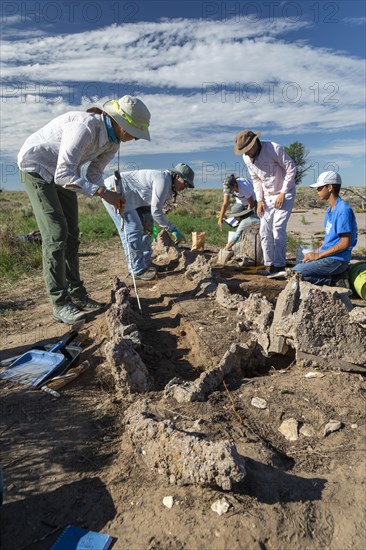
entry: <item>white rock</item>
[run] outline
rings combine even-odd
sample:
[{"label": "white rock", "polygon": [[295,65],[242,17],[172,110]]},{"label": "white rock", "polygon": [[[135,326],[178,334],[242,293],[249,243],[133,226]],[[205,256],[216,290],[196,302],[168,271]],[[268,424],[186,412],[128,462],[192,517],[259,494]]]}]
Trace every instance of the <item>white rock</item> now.
[{"label": "white rock", "polygon": [[324,374],[316,371],[312,371],[305,374],[306,379],[307,378],[321,378],[325,376]]},{"label": "white rock", "polygon": [[339,421],[334,420],[330,420],[326,425],[324,429],[324,436],[326,436],[331,433],[340,430],[342,427],[342,423]]},{"label": "white rock", "polygon": [[174,503],[174,501],[173,496],[167,496],[163,498],[163,505],[170,509],[171,509]]},{"label": "white rock", "polygon": [[315,431],[313,427],[309,424],[306,424],[306,423],[300,428],[299,433],[302,435],[306,437],[314,437],[315,435]]},{"label": "white rock", "polygon": [[253,397],[251,401],[251,405],[257,408],[262,409],[266,409],[267,407],[267,403],[264,399],[256,397]]},{"label": "white rock", "polygon": [[294,441],[298,440],[298,423],[296,419],[292,418],[285,420],[281,425],[278,430],[288,441]]},{"label": "white rock", "polygon": [[230,505],[225,498],[223,498],[216,501],[211,505],[211,510],[215,511],[220,516],[228,511],[230,507]]}]

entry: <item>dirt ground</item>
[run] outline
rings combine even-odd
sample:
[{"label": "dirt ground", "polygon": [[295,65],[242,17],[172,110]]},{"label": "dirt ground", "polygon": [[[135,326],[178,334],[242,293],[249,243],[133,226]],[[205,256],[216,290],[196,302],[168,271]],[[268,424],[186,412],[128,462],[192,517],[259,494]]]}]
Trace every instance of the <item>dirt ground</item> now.
[{"label": "dirt ground", "polygon": [[[300,549],[362,550],[366,547],[365,526],[366,485],[365,478],[366,384],[362,375],[327,370],[322,378],[305,379],[307,370],[296,365],[292,354],[267,358],[265,365],[243,372],[242,378],[221,387],[201,403],[179,404],[163,397],[163,388],[175,375],[192,381],[210,364],[218,364],[231,344],[245,337],[236,330],[237,314],[221,308],[214,299],[197,293],[196,284],[186,280],[183,272],[171,270],[159,273],[157,281],[137,283],[142,312],[139,328],[148,351],[142,357],[155,381],[154,391],[149,393],[150,404],[158,418],[170,418],[183,431],[199,425],[203,436],[211,440],[228,439],[234,442],[240,455],[246,458],[247,477],[228,493],[215,487],[175,486],[154,470],[148,469],[133,448],[123,426],[124,412],[137,396],[128,399],[118,398],[113,376],[103,361],[103,343],[109,338],[104,313],[88,320],[89,339],[84,342],[81,360],[88,359],[92,368],[60,391],[61,397],[57,399],[44,392],[0,381],[1,403],[0,427],[2,464],[4,479],[4,501],[1,511],[2,549],[7,550],[48,550],[68,523],[113,535],[116,539],[114,550],[195,549],[295,550]],[[32,344],[55,342],[67,332],[67,327],[52,321],[50,306],[46,298],[41,277],[29,275],[12,292],[1,292],[0,299],[3,314],[0,320],[2,359],[22,352]],[[94,298],[109,300],[113,276],[117,275],[130,286],[119,243],[115,242],[82,251],[81,266],[86,285]],[[287,282],[268,280],[251,270],[232,266],[214,269],[214,276],[226,282],[233,291],[247,296],[252,292],[263,292],[272,303]],[[313,434],[289,443],[278,430],[281,422],[291,417],[312,426]],[[230,505],[228,512],[220,516],[211,509],[212,502],[224,497]],[[323,437],[324,426],[331,419],[342,421],[342,429]],[[254,396],[268,401],[267,409],[257,409],[250,404]],[[165,496],[173,496],[174,506],[170,510],[162,502]],[[131,302],[136,307],[133,290]]]}]

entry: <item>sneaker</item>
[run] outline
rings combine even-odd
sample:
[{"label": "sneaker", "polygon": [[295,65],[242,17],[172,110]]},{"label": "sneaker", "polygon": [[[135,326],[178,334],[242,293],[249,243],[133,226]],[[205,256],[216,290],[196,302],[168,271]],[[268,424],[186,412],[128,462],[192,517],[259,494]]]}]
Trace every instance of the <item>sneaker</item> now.
[{"label": "sneaker", "polygon": [[286,273],[286,266],[272,266],[274,265],[270,266],[270,273],[268,276],[268,278],[279,278],[283,277]]},{"label": "sneaker", "polygon": [[137,274],[135,274],[135,278],[139,280],[141,280],[148,281],[153,279],[156,278],[156,273],[157,275],[156,269],[152,267],[148,267],[146,270]]},{"label": "sneaker", "polygon": [[83,299],[78,299],[74,298],[72,299],[73,303],[78,309],[83,311],[87,313],[95,312],[98,311],[106,306],[106,302],[99,302],[95,300],[94,300],[88,296],[87,296]]},{"label": "sneaker", "polygon": [[269,279],[278,279],[285,278],[287,274],[287,271],[284,269],[280,270],[276,270],[271,274],[270,274],[266,277]]},{"label": "sneaker", "polygon": [[66,304],[62,305],[55,305],[53,309],[53,318],[57,321],[62,322],[68,325],[72,325],[86,316],[86,313],[81,311],[71,302],[67,302]]}]

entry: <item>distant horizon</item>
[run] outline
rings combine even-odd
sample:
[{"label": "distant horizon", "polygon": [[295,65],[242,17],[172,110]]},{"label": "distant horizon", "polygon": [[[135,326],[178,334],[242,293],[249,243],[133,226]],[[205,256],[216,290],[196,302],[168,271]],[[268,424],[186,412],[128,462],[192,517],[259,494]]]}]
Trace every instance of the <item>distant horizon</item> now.
[{"label": "distant horizon", "polygon": [[[216,191],[222,189],[222,184],[221,186],[211,187],[196,187],[192,190],[188,190],[188,194],[192,191]],[[342,185],[341,190],[352,188],[357,189],[355,190],[365,191],[366,189],[365,185]],[[0,192],[22,192],[26,193],[25,189],[21,188],[20,183],[18,188],[10,189],[4,188],[0,188]],[[310,184],[301,183],[296,185],[296,188],[307,189],[311,190],[315,192],[316,190],[310,187]],[[80,194],[82,193],[77,193]]]}]

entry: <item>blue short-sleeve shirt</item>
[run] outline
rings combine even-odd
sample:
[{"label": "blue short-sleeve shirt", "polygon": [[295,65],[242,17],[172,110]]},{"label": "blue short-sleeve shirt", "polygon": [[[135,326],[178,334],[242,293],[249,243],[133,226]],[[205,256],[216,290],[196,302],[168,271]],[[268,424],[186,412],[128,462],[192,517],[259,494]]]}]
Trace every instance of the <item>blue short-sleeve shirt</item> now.
[{"label": "blue short-sleeve shirt", "polygon": [[327,210],[324,222],[325,232],[325,236],[323,244],[320,249],[321,252],[332,247],[340,241],[340,235],[346,233],[350,233],[350,244],[349,248],[328,257],[344,261],[350,261],[352,249],[357,244],[357,225],[355,216],[353,211],[349,204],[339,197],[338,198],[336,204],[332,211],[330,207]]}]

